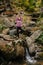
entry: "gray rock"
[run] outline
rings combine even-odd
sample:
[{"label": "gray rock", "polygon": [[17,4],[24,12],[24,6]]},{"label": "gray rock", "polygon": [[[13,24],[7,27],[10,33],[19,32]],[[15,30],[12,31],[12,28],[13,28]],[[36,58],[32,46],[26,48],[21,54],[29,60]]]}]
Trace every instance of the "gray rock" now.
[{"label": "gray rock", "polygon": [[32,43],[39,37],[42,32],[43,31],[38,30],[34,32],[30,37],[26,37],[26,39],[27,43],[31,44]]},{"label": "gray rock", "polygon": [[16,29],[12,29],[14,30],[10,30],[9,33],[12,37],[15,33],[16,35]]},{"label": "gray rock", "polygon": [[34,32],[30,37],[26,37],[27,46],[30,52],[31,53],[35,51],[35,43],[34,45],[35,39],[37,39],[39,37],[42,32],[43,31],[38,30]]}]

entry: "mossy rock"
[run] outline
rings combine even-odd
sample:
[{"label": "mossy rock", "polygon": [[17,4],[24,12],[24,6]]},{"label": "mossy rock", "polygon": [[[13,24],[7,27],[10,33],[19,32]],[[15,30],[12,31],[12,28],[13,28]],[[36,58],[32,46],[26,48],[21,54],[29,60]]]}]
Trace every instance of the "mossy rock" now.
[{"label": "mossy rock", "polygon": [[39,60],[43,60],[43,52],[40,52],[39,55]]}]

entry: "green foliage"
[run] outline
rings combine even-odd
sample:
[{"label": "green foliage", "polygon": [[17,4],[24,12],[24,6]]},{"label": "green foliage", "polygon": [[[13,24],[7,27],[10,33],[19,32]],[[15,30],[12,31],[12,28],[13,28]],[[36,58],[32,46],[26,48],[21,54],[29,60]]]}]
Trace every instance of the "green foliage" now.
[{"label": "green foliage", "polygon": [[43,25],[42,26],[41,24],[40,29],[43,30]]},{"label": "green foliage", "polygon": [[40,38],[36,39],[36,42],[40,43],[39,44],[43,45],[43,32],[39,37]]},{"label": "green foliage", "polygon": [[43,7],[43,0],[42,0],[41,4]]},{"label": "green foliage", "polygon": [[17,6],[22,7],[26,7],[24,8],[28,11],[35,11],[35,7],[37,11],[38,9],[41,5],[41,0],[13,0],[11,1],[15,2]]},{"label": "green foliage", "polygon": [[2,31],[3,27],[4,26],[0,25],[0,33]]},{"label": "green foliage", "polygon": [[0,24],[0,33],[3,29],[7,28],[2,24]]}]

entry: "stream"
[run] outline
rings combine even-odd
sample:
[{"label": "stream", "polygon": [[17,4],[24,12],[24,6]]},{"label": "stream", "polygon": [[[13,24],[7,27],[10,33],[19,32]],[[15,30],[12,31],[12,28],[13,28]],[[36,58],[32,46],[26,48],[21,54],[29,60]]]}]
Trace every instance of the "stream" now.
[{"label": "stream", "polygon": [[31,57],[30,56],[26,47],[26,61],[34,64],[34,63],[38,62],[36,60]]}]

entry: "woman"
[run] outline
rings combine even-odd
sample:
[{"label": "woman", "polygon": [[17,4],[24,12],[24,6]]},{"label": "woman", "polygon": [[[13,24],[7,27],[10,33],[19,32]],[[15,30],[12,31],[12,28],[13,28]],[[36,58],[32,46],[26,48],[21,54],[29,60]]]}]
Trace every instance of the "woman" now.
[{"label": "woman", "polygon": [[17,31],[17,35],[19,38],[19,31],[20,29],[22,33],[22,18],[20,14],[17,14],[16,21],[16,25]]}]

